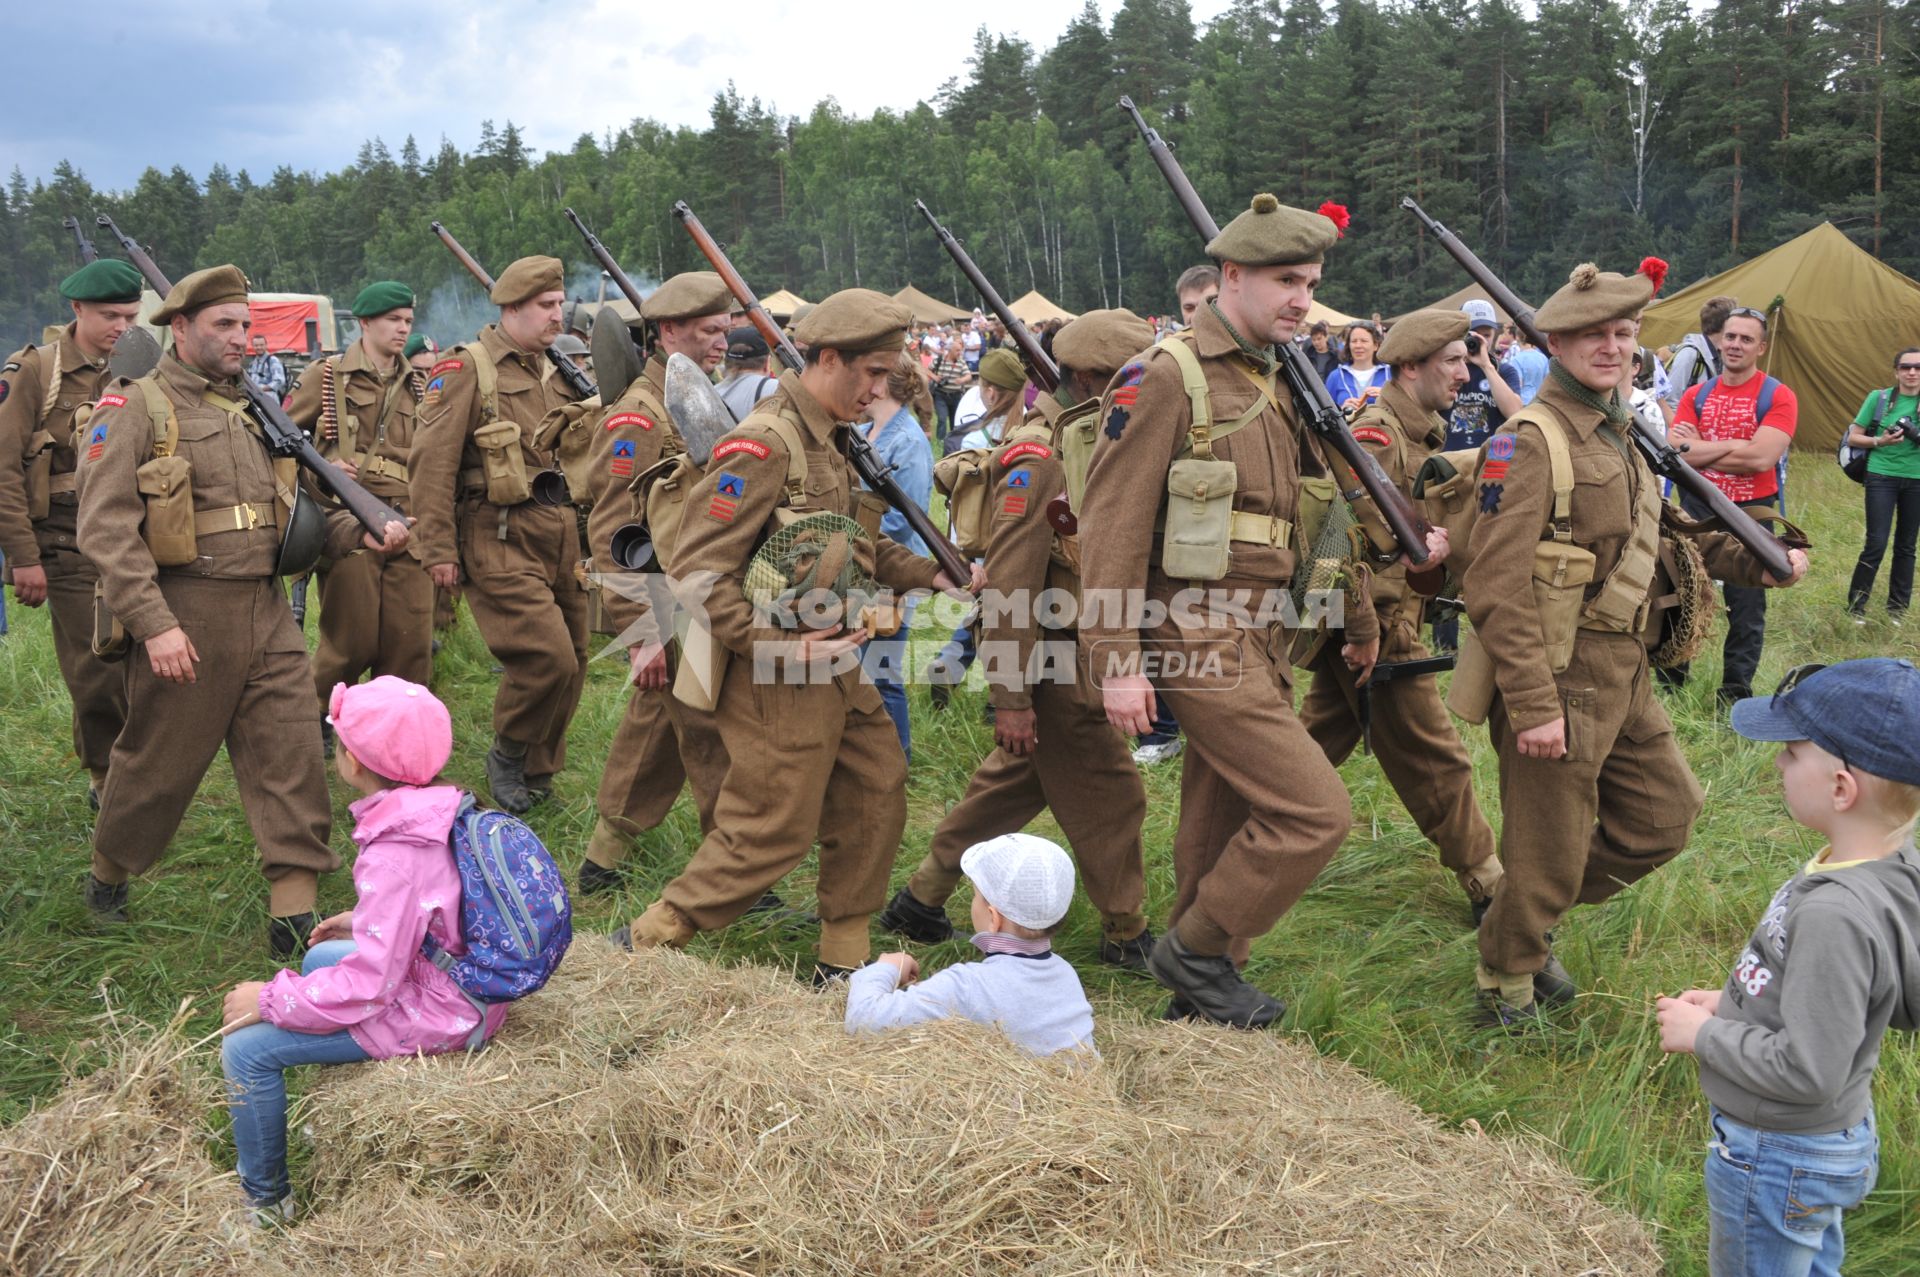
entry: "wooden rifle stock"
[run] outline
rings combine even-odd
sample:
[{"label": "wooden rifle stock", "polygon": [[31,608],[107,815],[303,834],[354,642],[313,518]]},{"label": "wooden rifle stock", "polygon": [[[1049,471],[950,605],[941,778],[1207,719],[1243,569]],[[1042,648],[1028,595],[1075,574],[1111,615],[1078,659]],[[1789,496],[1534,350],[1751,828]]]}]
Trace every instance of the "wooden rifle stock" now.
[{"label": "wooden rifle stock", "polygon": [[[1324,384],[1297,344],[1288,340],[1277,345],[1279,365],[1307,425],[1339,455],[1379,511],[1397,543],[1397,549],[1415,566],[1425,565],[1430,557],[1425,540],[1431,526],[1354,437],[1344,416],[1329,395]],[[1129,115],[1148,146],[1149,153],[1205,245],[1218,236],[1221,231],[1162,137],[1149,125],[1129,96],[1122,96],[1118,106]],[[1359,491],[1341,494],[1349,503],[1359,497]],[[1391,560],[1396,552],[1382,547],[1382,559]]]},{"label": "wooden rifle stock", "polygon": [[[564,355],[549,346],[544,349],[545,357],[580,400],[596,396],[598,390],[591,378]],[[431,228],[444,245],[470,274],[491,294],[495,280],[438,220],[431,222]]]},{"label": "wooden rifle stock", "polygon": [[[287,415],[276,398],[258,388],[244,373],[237,380],[247,402],[249,413],[260,427],[271,454],[291,458],[312,474],[317,484],[349,511],[370,535],[384,542],[387,523],[409,523],[405,516],[366,490],[318,452],[303,431]],[[137,241],[120,230],[110,217],[103,214],[97,217],[98,225],[113,235],[151,287],[164,298],[173,285]]]},{"label": "wooden rifle stock", "polygon": [[[1711,512],[1712,518],[1758,559],[1773,578],[1783,582],[1793,575],[1788,547],[1684,459],[1657,429],[1633,412],[1629,437],[1653,473],[1667,479]],[[1510,316],[1535,347],[1546,354],[1549,342],[1537,326],[1534,313],[1462,240],[1430,215],[1411,197],[1403,197],[1400,206],[1413,213],[1470,277]]]},{"label": "wooden rifle stock", "polygon": [[[860,430],[850,426],[839,432],[849,460],[865,484],[905,518],[912,529],[928,544],[934,558],[954,585],[964,588],[972,576],[968,561],[934,524],[928,514],[902,488]],[[798,373],[805,364],[797,348],[773,320],[726,254],[685,201],[678,201],[671,211],[745,310],[748,317],[788,369]]]},{"label": "wooden rifle stock", "polygon": [[935,216],[921,200],[915,199],[914,206],[931,226],[946,251],[1014,341],[1031,378],[1044,390],[1050,393],[1057,389],[1060,381],[1059,367],[1013,312],[957,239]]}]

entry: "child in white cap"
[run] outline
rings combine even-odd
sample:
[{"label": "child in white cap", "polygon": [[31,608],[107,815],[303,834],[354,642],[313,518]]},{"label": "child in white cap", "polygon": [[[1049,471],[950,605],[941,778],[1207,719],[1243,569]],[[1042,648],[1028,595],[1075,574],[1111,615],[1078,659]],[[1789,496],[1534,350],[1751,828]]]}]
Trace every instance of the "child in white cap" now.
[{"label": "child in white cap", "polygon": [[960,867],[973,886],[973,943],[986,954],[985,960],[948,967],[920,983],[918,961],[904,952],[890,952],[851,974],[845,1025],[850,1033],[905,1026],[952,1016],[998,1026],[1018,1047],[1038,1056],[1070,1049],[1093,1051],[1092,1011],[1074,967],[1051,951],[1050,938],[1066,915],[1073,893],[1074,871],[1068,855],[1051,841],[1017,832],[974,845],[963,854]]}]

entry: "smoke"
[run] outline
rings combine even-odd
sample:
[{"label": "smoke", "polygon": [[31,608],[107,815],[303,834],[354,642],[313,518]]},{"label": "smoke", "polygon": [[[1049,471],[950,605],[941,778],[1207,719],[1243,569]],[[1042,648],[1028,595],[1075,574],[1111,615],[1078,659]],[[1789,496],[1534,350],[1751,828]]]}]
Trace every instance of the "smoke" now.
[{"label": "smoke", "polygon": [[[424,332],[444,347],[473,340],[484,326],[497,320],[498,310],[471,275],[457,269],[427,294],[416,315],[416,331]],[[601,300],[601,273],[596,262],[571,264],[566,285],[567,300],[593,303]],[[627,273],[643,294],[651,292],[660,283],[651,273],[627,268]],[[623,295],[610,279],[605,285],[605,300],[611,301]]]}]

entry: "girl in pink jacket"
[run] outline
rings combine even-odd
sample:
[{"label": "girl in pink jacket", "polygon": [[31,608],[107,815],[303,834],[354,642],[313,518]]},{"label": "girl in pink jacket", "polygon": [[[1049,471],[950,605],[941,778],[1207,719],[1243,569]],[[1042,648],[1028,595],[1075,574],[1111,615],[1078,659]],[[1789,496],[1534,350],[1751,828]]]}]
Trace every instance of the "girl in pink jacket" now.
[{"label": "girl in pink jacket", "polygon": [[291,1220],[294,1214],[286,1157],[286,1068],[303,1064],[335,1064],[477,1048],[496,1032],[506,1015],[505,1003],[483,1006],[472,1000],[421,952],[427,935],[456,957],[466,952],[460,931],[461,887],[449,841],[463,791],[433,783],[452,752],[449,711],[425,687],[385,675],[363,685],[334,687],[328,720],[337,734],[336,767],[344,782],[365,795],[349,807],[356,820],[355,907],[317,924],[299,975],[284,969],[269,982],[241,982],[226,997],[222,1064],[227,1080],[240,1179],[259,1225]]}]

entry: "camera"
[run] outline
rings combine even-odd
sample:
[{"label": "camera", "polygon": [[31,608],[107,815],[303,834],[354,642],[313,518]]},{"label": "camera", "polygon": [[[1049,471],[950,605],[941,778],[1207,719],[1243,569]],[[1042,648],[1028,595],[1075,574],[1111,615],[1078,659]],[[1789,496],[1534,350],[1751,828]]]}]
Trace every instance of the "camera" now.
[{"label": "camera", "polygon": [[1887,433],[1904,438],[1909,444],[1920,445],[1920,422],[1916,422],[1914,414],[1908,414],[1898,419],[1886,427]]},{"label": "camera", "polygon": [[1479,335],[1470,333],[1465,339],[1467,352],[1470,357],[1478,357],[1482,351],[1483,340]]}]

